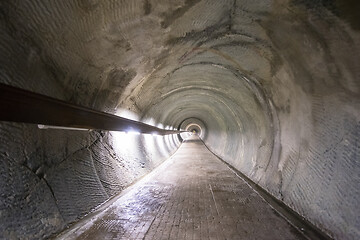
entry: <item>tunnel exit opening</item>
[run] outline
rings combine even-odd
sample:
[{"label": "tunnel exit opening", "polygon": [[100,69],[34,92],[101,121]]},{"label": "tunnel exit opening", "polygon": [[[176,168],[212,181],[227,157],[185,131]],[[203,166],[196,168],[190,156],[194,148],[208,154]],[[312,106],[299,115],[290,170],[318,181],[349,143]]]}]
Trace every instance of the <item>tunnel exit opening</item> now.
[{"label": "tunnel exit opening", "polygon": [[193,134],[197,134],[198,133],[196,129],[192,129],[191,131]]},{"label": "tunnel exit opening", "polygon": [[189,134],[195,135],[199,135],[200,137],[202,130],[201,126],[197,125],[199,124],[192,123],[190,124],[185,128],[187,132],[188,130]]}]

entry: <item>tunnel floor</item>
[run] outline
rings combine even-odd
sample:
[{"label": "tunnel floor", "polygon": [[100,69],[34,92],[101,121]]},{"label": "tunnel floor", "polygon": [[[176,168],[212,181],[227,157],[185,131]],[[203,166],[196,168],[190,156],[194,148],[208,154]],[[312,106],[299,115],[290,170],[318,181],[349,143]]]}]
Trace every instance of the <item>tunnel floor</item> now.
[{"label": "tunnel floor", "polygon": [[106,206],[85,218],[70,229],[59,236],[59,239],[305,239],[302,235],[283,218],[274,211],[266,202],[241,179],[205,147],[201,140],[195,135],[186,140],[172,157],[150,174],[131,187]]}]

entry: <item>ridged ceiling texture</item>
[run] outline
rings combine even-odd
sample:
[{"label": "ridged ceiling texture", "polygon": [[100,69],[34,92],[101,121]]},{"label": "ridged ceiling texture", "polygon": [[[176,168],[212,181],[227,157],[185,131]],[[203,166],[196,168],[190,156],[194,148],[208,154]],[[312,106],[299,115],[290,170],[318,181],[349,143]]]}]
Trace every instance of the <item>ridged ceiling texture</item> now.
[{"label": "ridged ceiling texture", "polygon": [[[12,85],[88,107],[115,114],[130,112],[139,120],[164,127],[185,128],[191,123],[201,127],[201,136],[209,149],[329,235],[337,239],[355,239],[360,237],[359,201],[360,197],[360,38],[357,13],[358,3],[349,1],[301,0],[138,0],[20,1],[10,0],[0,2],[0,81]],[[126,148],[117,140],[125,137],[116,133],[99,131],[83,132],[44,130],[25,124],[1,123],[0,146],[0,236],[30,238],[46,237],[56,233],[112,196],[159,164],[176,150],[182,140],[175,135],[166,137],[134,136],[127,138]]]}]

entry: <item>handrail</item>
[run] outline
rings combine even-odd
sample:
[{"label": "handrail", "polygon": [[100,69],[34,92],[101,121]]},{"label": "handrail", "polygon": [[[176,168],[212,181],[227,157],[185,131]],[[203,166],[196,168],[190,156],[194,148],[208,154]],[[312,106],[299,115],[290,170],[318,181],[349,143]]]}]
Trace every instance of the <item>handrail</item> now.
[{"label": "handrail", "polygon": [[185,131],[161,129],[141,122],[128,119],[114,115],[73,104],[43,95],[35,93],[15,87],[0,83],[0,121],[5,121],[27,123],[54,126],[69,128],[94,129],[116,131],[133,132],[162,135],[177,134]]}]

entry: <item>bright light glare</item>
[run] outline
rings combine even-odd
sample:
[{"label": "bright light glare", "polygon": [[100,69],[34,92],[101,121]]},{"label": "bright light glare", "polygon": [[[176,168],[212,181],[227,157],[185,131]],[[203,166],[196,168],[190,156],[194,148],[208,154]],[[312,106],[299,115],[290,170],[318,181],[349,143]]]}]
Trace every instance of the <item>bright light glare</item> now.
[{"label": "bright light glare", "polygon": [[113,138],[115,149],[119,151],[129,152],[133,149],[134,141],[134,136],[132,136],[128,134],[126,134],[126,132],[115,131],[111,131]]},{"label": "bright light glare", "polygon": [[148,118],[143,121],[146,125],[147,124],[153,126],[157,125],[156,124],[155,120],[152,118]]},{"label": "bright light glare", "polygon": [[125,132],[131,135],[138,135],[142,134],[138,131],[132,130],[128,130],[130,131]]},{"label": "bright light glare", "polygon": [[138,114],[135,113],[126,109],[123,109],[121,108],[117,110],[116,115],[121,117],[137,121],[139,121],[139,117]]}]

